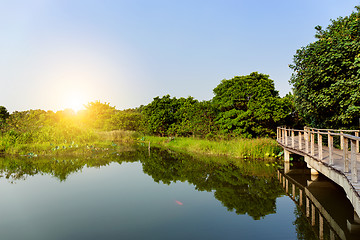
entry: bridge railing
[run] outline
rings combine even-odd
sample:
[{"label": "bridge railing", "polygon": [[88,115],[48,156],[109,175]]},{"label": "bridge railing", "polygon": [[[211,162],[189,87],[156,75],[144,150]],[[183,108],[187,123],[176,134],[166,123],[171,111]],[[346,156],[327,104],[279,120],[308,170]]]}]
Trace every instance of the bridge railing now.
[{"label": "bridge railing", "polygon": [[[359,153],[359,145],[360,139],[359,134],[360,130],[345,130],[323,129],[319,129],[307,127],[302,130],[292,129],[284,127],[277,127],[277,141],[286,146],[309,155],[318,160],[322,161],[324,158],[324,151],[328,151],[328,163],[330,166],[335,164],[335,154],[335,150],[338,149],[342,150],[342,164],[346,173],[351,172],[353,182],[357,182],[357,153]],[[334,137],[339,139],[340,146],[334,145]],[[327,137],[327,143],[322,139]]]}]

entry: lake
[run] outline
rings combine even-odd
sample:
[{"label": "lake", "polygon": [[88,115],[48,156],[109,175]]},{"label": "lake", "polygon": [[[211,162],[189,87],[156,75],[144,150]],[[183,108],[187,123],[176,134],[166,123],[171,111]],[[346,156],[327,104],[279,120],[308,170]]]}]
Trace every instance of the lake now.
[{"label": "lake", "polygon": [[[254,161],[244,160],[237,164],[219,164],[209,157],[196,157],[185,154],[155,148],[149,153],[144,147],[134,150],[121,153],[111,153],[101,156],[76,157],[34,158],[0,158],[1,177],[0,182],[1,195],[0,202],[0,225],[1,239],[279,239],[318,239],[317,230],[309,224],[308,218],[279,182],[276,171],[277,165],[266,163],[260,160]],[[310,175],[304,177],[311,179]]]}]

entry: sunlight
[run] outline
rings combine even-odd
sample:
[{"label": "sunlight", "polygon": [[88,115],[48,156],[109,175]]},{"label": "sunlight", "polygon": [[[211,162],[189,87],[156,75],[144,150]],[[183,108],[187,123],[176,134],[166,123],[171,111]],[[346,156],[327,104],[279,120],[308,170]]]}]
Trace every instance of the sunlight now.
[{"label": "sunlight", "polygon": [[65,108],[70,108],[76,112],[76,113],[81,110],[85,109],[84,105],[86,104],[86,101],[84,97],[81,93],[75,92],[71,92],[73,93],[69,93],[66,97],[66,101]]}]

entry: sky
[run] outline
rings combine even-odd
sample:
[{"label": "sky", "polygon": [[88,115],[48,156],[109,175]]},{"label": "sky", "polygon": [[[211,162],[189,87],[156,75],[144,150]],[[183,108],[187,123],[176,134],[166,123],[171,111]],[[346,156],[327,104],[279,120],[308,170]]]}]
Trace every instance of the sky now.
[{"label": "sky", "polygon": [[350,15],[356,5],[360,5],[360,1],[345,0],[185,0],[0,0],[0,106],[5,106],[9,112],[36,109],[59,111],[68,108],[79,109],[89,102],[97,101],[109,103],[119,109],[135,108],[150,103],[154,97],[168,95],[178,98],[191,96],[200,101],[213,98],[213,90],[222,80],[257,72],[269,75],[282,97],[292,91],[289,82],[292,72],[289,66],[297,49],[303,47],[316,40],[314,27],[318,25],[325,27],[329,25],[331,20]]}]

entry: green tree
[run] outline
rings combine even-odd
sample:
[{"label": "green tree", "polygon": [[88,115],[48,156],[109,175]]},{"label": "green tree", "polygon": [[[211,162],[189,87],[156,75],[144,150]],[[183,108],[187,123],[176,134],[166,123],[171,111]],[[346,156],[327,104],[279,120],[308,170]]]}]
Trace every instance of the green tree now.
[{"label": "green tree", "polygon": [[229,80],[223,80],[213,91],[215,95],[211,102],[220,110],[215,121],[220,129],[220,133],[238,135],[245,137],[273,136],[277,125],[281,124],[289,113],[289,106],[283,105],[290,102],[282,101],[274,87],[274,82],[267,75],[254,72],[246,76],[237,76]]},{"label": "green tree", "polygon": [[360,18],[359,7],[356,7],[356,11],[349,16],[344,17],[340,17],[336,20],[332,20],[330,25],[324,30],[319,26],[315,26],[317,40],[297,50],[294,56],[293,63],[290,67],[294,71],[291,78],[290,83],[294,86],[295,104],[297,110],[301,116],[305,119],[306,123],[314,127],[322,127],[341,128],[358,127],[360,114],[360,93],[359,89],[360,83]]},{"label": "green tree", "polygon": [[175,123],[175,114],[178,109],[178,102],[176,98],[171,98],[169,94],[161,98],[156,96],[151,103],[143,107],[142,111],[143,117],[143,121],[145,129],[148,133],[157,135],[164,136],[168,135],[168,131],[171,125]]},{"label": "green tree", "polygon": [[111,106],[110,107],[110,103],[101,103],[100,101],[97,101],[93,102],[89,102],[86,106],[85,104],[85,109],[84,111],[79,113],[82,117],[84,122],[90,127],[97,129],[104,129],[106,121],[111,118],[111,116],[116,112],[115,107]]},{"label": "green tree", "polygon": [[0,132],[3,133],[4,126],[6,122],[6,119],[9,118],[10,115],[8,111],[4,106],[0,106]]},{"label": "green tree", "polygon": [[163,136],[207,136],[215,130],[214,120],[215,116],[215,112],[214,108],[210,102],[200,102],[192,97],[175,99],[177,98],[171,98],[169,94],[161,98],[157,97],[149,104],[141,108],[141,112],[143,117],[143,126],[147,133]]},{"label": "green tree", "polygon": [[141,120],[142,115],[141,114],[138,109],[128,109],[122,111],[118,110],[105,122],[105,126],[106,130],[115,130],[122,129],[120,130],[138,131],[140,130]]}]

